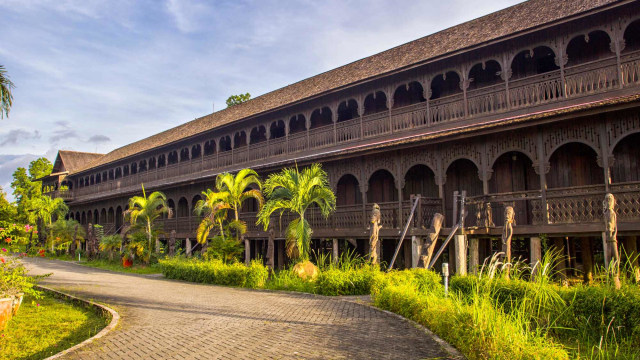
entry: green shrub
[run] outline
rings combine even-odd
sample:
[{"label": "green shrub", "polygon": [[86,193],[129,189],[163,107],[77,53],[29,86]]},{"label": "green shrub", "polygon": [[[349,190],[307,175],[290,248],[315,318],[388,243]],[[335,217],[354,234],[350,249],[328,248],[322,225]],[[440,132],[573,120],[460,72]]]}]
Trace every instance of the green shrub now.
[{"label": "green shrub", "polygon": [[303,280],[290,269],[287,269],[272,273],[272,276],[266,284],[265,288],[272,290],[278,290],[293,291],[311,293],[316,293],[315,282]]},{"label": "green shrub", "polygon": [[343,270],[334,268],[319,272],[315,285],[316,293],[333,296],[340,295],[360,295],[369,294],[371,290],[371,286],[373,279],[379,272],[378,267],[368,266]]},{"label": "green shrub", "polygon": [[395,270],[387,273],[377,272],[372,282],[371,289],[372,296],[376,295],[383,289],[389,286],[396,285],[406,285],[410,286],[419,292],[431,292],[435,291],[444,292],[441,282],[441,276],[433,271],[418,268],[407,270]]},{"label": "green shrub", "polygon": [[260,263],[255,261],[248,267],[241,263],[225,264],[220,260],[202,261],[193,259],[189,260],[174,258],[175,259],[159,260],[163,275],[168,278],[188,281],[228,286],[255,288],[260,288],[264,286],[268,276],[268,269]]}]

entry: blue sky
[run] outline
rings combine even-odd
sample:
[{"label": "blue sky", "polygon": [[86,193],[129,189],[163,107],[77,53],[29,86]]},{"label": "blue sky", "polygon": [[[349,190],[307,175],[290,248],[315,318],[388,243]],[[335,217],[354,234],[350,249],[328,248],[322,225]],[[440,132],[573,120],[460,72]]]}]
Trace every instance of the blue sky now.
[{"label": "blue sky", "polygon": [[58,149],[95,152],[105,152],[209,113],[215,108],[221,110],[228,95],[249,92],[254,97],[339,66],[517,3],[513,0],[477,1],[473,0],[425,1],[407,0],[279,1],[119,0],[0,0],[0,20],[4,26],[0,46],[0,64],[4,65],[16,87],[10,117],[0,121],[0,185],[7,191],[13,170],[40,155],[53,160]]}]

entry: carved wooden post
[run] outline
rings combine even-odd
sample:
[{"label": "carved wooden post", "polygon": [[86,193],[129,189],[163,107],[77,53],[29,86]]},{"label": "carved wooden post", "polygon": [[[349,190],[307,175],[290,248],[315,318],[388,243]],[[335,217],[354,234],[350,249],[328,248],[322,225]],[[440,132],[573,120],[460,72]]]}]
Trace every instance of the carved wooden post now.
[{"label": "carved wooden post", "polygon": [[175,240],[176,232],[175,230],[171,230],[170,235],[168,242],[168,248],[169,256],[174,256],[175,254],[175,244],[176,238]]},{"label": "carved wooden post", "polygon": [[617,215],[615,209],[615,198],[611,193],[607,193],[603,202],[603,213],[605,229],[603,233],[603,238],[605,253],[605,262],[607,269],[613,272],[614,283],[617,290],[621,287],[619,276],[620,257],[618,250],[617,231],[618,233],[617,222]]},{"label": "carved wooden post", "polygon": [[249,266],[251,261],[250,250],[250,241],[248,238],[244,238],[245,256],[245,265],[248,266]]},{"label": "carved wooden post", "polygon": [[369,240],[370,248],[370,258],[372,264],[378,264],[378,261],[380,253],[381,243],[379,247],[379,231],[382,227],[381,222],[381,213],[378,204],[373,204],[370,223],[371,228],[370,241]]},{"label": "carved wooden post", "polygon": [[417,236],[412,236],[411,239],[412,250],[411,263],[411,267],[414,268],[418,266],[420,260],[420,256],[422,247],[422,240]]},{"label": "carved wooden post", "polygon": [[275,235],[275,230],[272,223],[271,225],[270,223],[268,230],[268,234],[267,255],[266,253],[267,267],[272,271],[275,267],[274,249]]},{"label": "carved wooden post", "polygon": [[332,257],[333,263],[337,263],[338,262],[339,252],[338,243],[338,239],[334,239],[336,238],[332,239]]},{"label": "carved wooden post", "polygon": [[186,253],[187,257],[191,257],[192,252],[191,252],[192,250],[190,238],[186,238],[185,243]]}]

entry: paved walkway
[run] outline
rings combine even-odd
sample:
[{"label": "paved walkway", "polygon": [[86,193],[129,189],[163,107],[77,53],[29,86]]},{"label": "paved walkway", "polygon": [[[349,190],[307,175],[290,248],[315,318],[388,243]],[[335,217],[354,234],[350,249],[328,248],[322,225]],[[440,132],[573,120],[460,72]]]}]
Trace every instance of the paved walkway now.
[{"label": "paved walkway", "polygon": [[44,285],[87,299],[91,299],[107,304],[120,313],[121,319],[119,326],[104,337],[64,358],[71,359],[422,359],[447,358],[447,354],[436,341],[406,321],[364,305],[341,299],[301,294],[248,290],[178,282],[156,277],[130,275],[100,270],[65,262],[31,258],[26,261],[32,273],[40,274],[53,272],[52,276],[42,281]]}]

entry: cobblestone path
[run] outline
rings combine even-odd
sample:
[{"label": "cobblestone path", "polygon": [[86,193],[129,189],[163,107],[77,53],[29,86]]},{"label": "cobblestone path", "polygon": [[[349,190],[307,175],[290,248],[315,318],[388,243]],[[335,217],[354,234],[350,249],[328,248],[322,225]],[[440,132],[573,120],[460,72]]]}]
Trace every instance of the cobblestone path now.
[{"label": "cobblestone path", "polygon": [[33,274],[54,273],[43,281],[44,285],[87,299],[91,299],[112,306],[121,316],[120,324],[106,336],[65,357],[67,359],[435,359],[447,358],[447,354],[435,340],[409,323],[394,316],[355,302],[320,296],[239,289],[196,284],[167,280],[161,277],[140,276],[117,273],[90,268],[67,262],[28,258],[27,264]]}]

